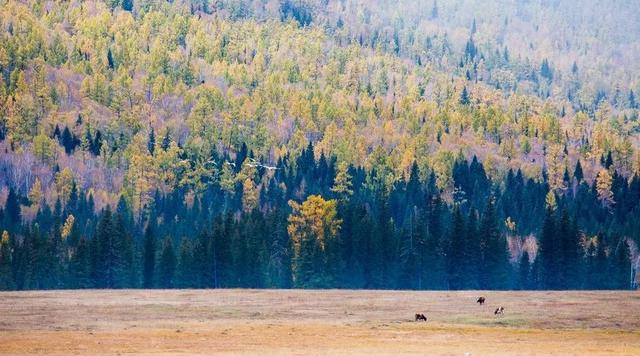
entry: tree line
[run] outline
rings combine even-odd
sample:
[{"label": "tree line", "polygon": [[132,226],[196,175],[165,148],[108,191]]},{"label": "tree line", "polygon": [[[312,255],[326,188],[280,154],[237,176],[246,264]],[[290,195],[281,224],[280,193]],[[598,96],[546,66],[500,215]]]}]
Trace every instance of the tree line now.
[{"label": "tree line", "polygon": [[[135,214],[130,201],[122,197],[116,206],[96,210],[92,194],[73,183],[64,205],[59,199],[52,208],[44,202],[33,220],[23,219],[21,211],[30,201],[11,188],[0,214],[0,289],[119,288],[346,288],[462,290],[466,289],[629,289],[632,270],[630,243],[637,243],[640,183],[637,177],[628,180],[612,171],[610,198],[615,204],[604,204],[597,186],[584,181],[580,166],[566,175],[568,191],[562,193],[551,190],[547,182],[527,179],[518,171],[510,171],[503,182],[492,182],[478,159],[457,159],[453,169],[455,190],[453,196],[445,197],[438,188],[434,172],[422,172],[415,163],[408,177],[389,186],[374,169],[337,164],[335,158],[316,157],[311,143],[298,157],[284,156],[275,167],[259,166],[246,169],[260,160],[243,147],[235,159],[213,153],[211,160],[248,176],[224,188],[220,180],[209,182],[198,196],[179,188],[165,195],[158,190],[143,214]],[[511,246],[523,243],[530,234],[537,243],[518,248]],[[260,183],[265,187],[258,192],[251,186]]]}]

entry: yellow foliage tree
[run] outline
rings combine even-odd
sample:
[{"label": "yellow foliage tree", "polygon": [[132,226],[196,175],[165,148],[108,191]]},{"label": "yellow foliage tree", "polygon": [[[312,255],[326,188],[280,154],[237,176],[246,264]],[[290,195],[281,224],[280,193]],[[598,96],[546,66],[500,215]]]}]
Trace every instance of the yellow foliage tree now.
[{"label": "yellow foliage tree", "polygon": [[290,237],[293,243],[293,249],[294,255],[292,267],[294,280],[294,284],[298,286],[309,286],[312,282],[314,273],[313,268],[313,260],[317,254],[323,255],[328,241],[336,236],[341,224],[341,220],[337,219],[336,200],[324,200],[320,195],[311,195],[301,204],[289,200],[289,204],[293,210],[288,219],[288,225],[287,229]]},{"label": "yellow foliage tree", "polygon": [[28,195],[30,201],[32,205],[39,205],[41,202],[43,198],[42,184],[39,178],[36,178],[34,183],[31,188]]},{"label": "yellow foliage tree", "polygon": [[61,232],[61,239],[66,240],[68,236],[70,236],[71,233],[75,222],[75,218],[74,216],[70,214],[63,225]]},{"label": "yellow foliage tree", "polygon": [[56,185],[56,189],[58,196],[60,200],[63,205],[67,202],[70,196],[72,189],[74,178],[73,172],[67,167],[66,167],[57,174],[55,179]]},{"label": "yellow foliage tree", "polygon": [[331,189],[336,195],[342,199],[346,199],[353,194],[351,176],[348,172],[348,164],[345,162],[340,162],[338,165],[336,175],[334,179],[334,183]]},{"label": "yellow foliage tree", "polygon": [[611,190],[612,184],[612,177],[608,170],[602,168],[598,173],[596,180],[596,188],[598,195],[599,200],[601,201],[603,205],[607,207],[611,207],[615,202],[613,198],[613,194]]}]

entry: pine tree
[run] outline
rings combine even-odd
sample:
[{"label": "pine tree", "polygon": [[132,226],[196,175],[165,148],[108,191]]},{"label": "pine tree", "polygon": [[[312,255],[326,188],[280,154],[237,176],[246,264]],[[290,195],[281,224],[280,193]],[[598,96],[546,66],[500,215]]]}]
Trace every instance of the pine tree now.
[{"label": "pine tree", "polygon": [[155,150],[156,143],[155,134],[154,128],[151,128],[151,129],[148,136],[147,147],[149,154],[152,155],[154,154]]},{"label": "pine tree", "polygon": [[529,259],[529,255],[527,251],[524,251],[521,256],[519,265],[518,274],[518,289],[523,290],[528,290],[532,289],[532,284],[530,279],[531,267]]},{"label": "pine tree", "polygon": [[86,239],[82,238],[79,241],[74,253],[71,258],[69,264],[69,283],[70,287],[82,289],[91,287],[90,254],[89,245]]},{"label": "pine tree", "polygon": [[549,81],[551,81],[553,77],[552,71],[548,61],[549,60],[545,59],[542,62],[540,71],[540,75],[544,78],[545,78]]},{"label": "pine tree", "polygon": [[611,281],[608,275],[608,263],[607,248],[604,236],[603,235],[599,235],[597,243],[595,262],[594,285],[594,289],[611,289]]},{"label": "pine tree", "polygon": [[428,266],[425,278],[425,287],[422,289],[447,289],[447,284],[445,251],[446,245],[444,244],[442,223],[444,208],[441,198],[436,194],[430,201],[427,214],[428,228],[428,233],[425,239],[425,265]]},{"label": "pine tree", "polygon": [[11,290],[15,289],[15,285],[12,270],[12,255],[11,251],[10,240],[8,232],[5,229],[0,237],[0,290]]},{"label": "pine tree", "polygon": [[557,289],[559,284],[558,277],[558,273],[560,273],[559,260],[558,253],[560,250],[556,235],[557,231],[553,207],[549,206],[546,210],[541,236],[539,240],[539,257],[541,261],[541,277],[544,290],[545,289]]},{"label": "pine tree", "polygon": [[577,183],[581,183],[584,178],[584,175],[582,167],[580,160],[577,160],[576,166],[574,170],[574,178],[575,178]]},{"label": "pine tree", "polygon": [[115,66],[113,56],[111,49],[112,48],[108,48],[107,55],[107,61],[108,67],[112,70],[113,70]]},{"label": "pine tree", "polygon": [[609,276],[611,283],[611,287],[614,289],[631,289],[631,271],[632,267],[631,265],[629,248],[627,242],[622,238],[616,250],[611,259],[610,266],[610,272]]},{"label": "pine tree", "polygon": [[65,150],[65,151],[68,155],[73,153],[74,150],[76,145],[75,139],[66,125],[65,128],[62,133],[60,140],[60,142],[63,146]]},{"label": "pine tree", "polygon": [[22,217],[20,204],[18,198],[18,196],[13,188],[10,188],[5,205],[5,212],[9,219],[9,223],[13,225],[18,225],[21,221],[21,217]]},{"label": "pine tree", "polygon": [[464,224],[464,220],[458,206],[454,208],[448,253],[446,255],[447,259],[449,283],[449,289],[456,290],[465,289],[466,285],[466,281],[469,277],[465,272],[464,265],[469,262],[465,253],[467,241],[466,240],[466,230]]},{"label": "pine tree", "polygon": [[167,151],[169,149],[171,142],[171,137],[169,129],[167,129],[161,143],[161,148],[165,151]]},{"label": "pine tree", "polygon": [[194,259],[192,245],[188,239],[183,239],[180,245],[179,256],[175,276],[175,286],[181,288],[193,288],[197,286],[196,281],[194,277],[197,271],[194,265]]},{"label": "pine tree", "polygon": [[470,289],[479,289],[479,279],[480,265],[482,257],[481,255],[482,251],[478,234],[477,223],[477,215],[475,210],[470,210],[468,219],[467,220],[466,239],[465,246],[464,274],[466,277],[466,284],[465,288]]},{"label": "pine tree", "polygon": [[413,211],[409,218],[408,226],[404,229],[402,239],[402,245],[400,251],[401,265],[401,287],[420,290],[426,288],[428,284],[428,276],[427,272],[428,266],[427,256],[429,252],[427,248],[426,230],[423,225],[421,216]]},{"label": "pine tree", "polygon": [[559,273],[561,278],[559,287],[563,289],[575,289],[579,287],[581,270],[582,272],[580,237],[577,227],[574,222],[570,219],[566,210],[564,210],[558,226],[561,252],[560,265]]},{"label": "pine tree", "polygon": [[122,250],[121,236],[119,236],[114,224],[112,212],[108,206],[107,209],[102,213],[98,223],[96,234],[96,238],[98,242],[98,286],[104,288],[114,288],[121,287],[122,282],[121,277],[123,270],[123,263],[121,254]]},{"label": "pine tree", "polygon": [[531,266],[530,273],[530,283],[531,289],[536,290],[544,289],[543,288],[541,260],[539,252],[533,262]]},{"label": "pine tree", "polygon": [[133,0],[122,0],[122,6],[123,10],[131,12],[133,9]]},{"label": "pine tree", "polygon": [[288,219],[288,231],[294,245],[294,258],[293,269],[295,286],[304,288],[315,287],[320,287],[327,282],[322,272],[325,266],[325,250],[328,240],[335,238],[342,222],[336,218],[337,213],[335,200],[326,201],[319,196],[313,195],[301,204],[290,201],[289,203],[293,210]]},{"label": "pine tree", "polygon": [[176,266],[176,258],[171,239],[167,238],[164,243],[164,246],[162,250],[158,267],[158,283],[159,287],[164,288],[174,288],[174,277]]},{"label": "pine tree", "polygon": [[465,105],[465,106],[470,104],[470,97],[467,89],[466,86],[464,86],[460,96],[460,100],[459,101],[461,105]]},{"label": "pine tree", "polygon": [[143,252],[143,288],[153,288],[154,286],[155,267],[156,261],[156,243],[154,234],[153,229],[150,222],[145,231],[144,243]]},{"label": "pine tree", "polygon": [[509,283],[509,267],[507,246],[505,237],[499,230],[497,226],[497,220],[494,199],[492,196],[488,202],[484,212],[479,230],[479,234],[481,242],[481,247],[483,251],[482,268],[482,273],[480,281],[480,287],[484,289],[504,289],[508,287]]},{"label": "pine tree", "polygon": [[[114,215],[114,235],[117,240],[117,244],[119,248],[119,262],[121,270],[119,274],[119,278],[118,282],[120,287],[130,288],[137,287],[138,276],[135,263],[135,249],[132,235],[131,235],[129,227],[132,226],[127,220],[128,212],[129,211],[120,204],[118,206],[118,213]],[[121,198],[120,203],[123,203],[125,201]]]},{"label": "pine tree", "polygon": [[613,160],[612,153],[610,150],[607,155],[606,160],[604,164],[604,165],[606,169],[610,169],[610,168],[613,164]]}]

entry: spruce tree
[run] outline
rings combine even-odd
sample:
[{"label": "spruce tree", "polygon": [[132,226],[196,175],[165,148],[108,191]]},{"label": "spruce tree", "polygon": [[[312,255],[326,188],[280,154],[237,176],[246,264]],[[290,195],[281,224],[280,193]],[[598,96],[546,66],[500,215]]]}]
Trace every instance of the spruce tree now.
[{"label": "spruce tree", "polygon": [[470,289],[479,289],[479,281],[480,263],[482,258],[481,253],[482,252],[478,235],[476,210],[470,210],[467,222],[465,249],[464,274],[466,277],[466,284],[465,288]]},{"label": "spruce tree", "polygon": [[123,10],[131,12],[133,9],[133,0],[122,0],[122,6]]},{"label": "spruce tree", "polygon": [[584,175],[582,167],[580,160],[578,160],[576,164],[576,166],[574,170],[574,177],[577,183],[579,184],[583,181],[584,177]]},{"label": "spruce tree", "polygon": [[611,289],[631,289],[631,268],[630,253],[628,245],[624,239],[621,239],[615,252],[610,260],[610,273],[609,277],[612,284]]},{"label": "spruce tree", "polygon": [[10,242],[9,235],[5,229],[0,237],[0,290],[11,290],[15,289],[15,285],[12,270],[12,258]]},{"label": "spruce tree", "polygon": [[69,286],[72,288],[76,288],[80,289],[89,288],[93,285],[91,284],[90,251],[89,244],[85,238],[80,238],[80,239],[74,253],[71,258],[69,264]]},{"label": "spruce tree", "polygon": [[531,271],[531,267],[529,259],[529,255],[527,251],[524,251],[521,256],[519,264],[518,275],[518,289],[523,290],[528,290],[532,289],[532,284],[530,278]]},{"label": "spruce tree", "polygon": [[460,95],[459,103],[464,106],[469,105],[470,103],[470,97],[466,86],[464,86],[462,91]]},{"label": "spruce tree", "polygon": [[60,140],[60,141],[64,148],[66,153],[68,155],[72,154],[74,150],[76,145],[76,141],[74,137],[67,126],[65,126],[65,128],[62,133]]},{"label": "spruce tree", "polygon": [[147,148],[150,155],[153,155],[155,151],[156,141],[155,137],[155,133],[154,128],[151,128],[149,133],[148,135]]},{"label": "spruce tree", "polygon": [[606,241],[605,240],[604,235],[600,234],[598,238],[597,243],[595,262],[594,284],[594,289],[610,289],[612,286],[611,281],[608,275],[608,261]]},{"label": "spruce tree", "polygon": [[505,289],[509,284],[509,267],[507,246],[505,236],[498,230],[494,199],[491,197],[488,202],[482,217],[479,232],[483,254],[482,259],[480,286],[483,289]]},{"label": "spruce tree", "polygon": [[145,233],[143,251],[143,288],[154,288],[154,280],[156,260],[156,243],[153,228],[150,221],[146,229]]},{"label": "spruce tree", "polygon": [[171,142],[171,137],[169,129],[167,129],[161,143],[161,148],[165,151],[167,151],[170,146]]},{"label": "spruce tree", "polygon": [[197,286],[196,281],[194,278],[196,271],[194,264],[192,245],[188,239],[183,239],[180,245],[179,256],[175,276],[175,287],[184,288],[193,288]]},{"label": "spruce tree", "polygon": [[158,269],[158,284],[160,288],[174,288],[174,277],[176,266],[176,258],[171,238],[165,239],[163,248],[161,254]]},{"label": "spruce tree", "polygon": [[562,216],[558,226],[559,230],[560,245],[561,250],[560,269],[559,271],[561,280],[559,287],[563,289],[578,289],[580,280],[580,274],[582,270],[582,253],[579,234],[576,224],[569,218],[567,210],[563,210]]},{"label": "spruce tree", "polygon": [[108,67],[112,70],[113,70],[115,66],[113,56],[111,49],[112,48],[108,48],[107,55],[107,61]]},{"label": "spruce tree", "polygon": [[10,188],[5,205],[5,213],[9,219],[9,223],[13,225],[18,225],[21,221],[22,214],[18,196],[13,188]]},{"label": "spruce tree", "polygon": [[430,199],[430,203],[428,207],[427,217],[428,225],[428,233],[425,239],[425,266],[428,266],[426,270],[425,283],[424,289],[434,289],[439,290],[447,288],[446,264],[445,255],[446,251],[443,236],[442,222],[444,210],[443,202],[438,194]]},{"label": "spruce tree", "polygon": [[96,234],[98,245],[98,286],[104,288],[115,288],[120,287],[122,282],[121,277],[123,270],[123,263],[121,254],[122,244],[121,237],[115,227],[112,212],[108,206],[107,209],[102,213],[98,223]]},{"label": "spruce tree", "polygon": [[469,277],[466,273],[464,266],[469,262],[465,252],[467,242],[466,239],[467,236],[462,215],[458,206],[455,206],[454,210],[450,235],[450,242],[447,255],[446,253],[449,282],[449,289],[456,290],[465,289],[466,285],[466,281]]},{"label": "spruce tree", "polygon": [[557,289],[559,284],[558,277],[558,273],[560,272],[558,252],[560,250],[556,235],[556,228],[555,215],[552,207],[547,207],[543,224],[541,236],[539,240],[539,251],[541,262],[541,278],[544,289]]}]

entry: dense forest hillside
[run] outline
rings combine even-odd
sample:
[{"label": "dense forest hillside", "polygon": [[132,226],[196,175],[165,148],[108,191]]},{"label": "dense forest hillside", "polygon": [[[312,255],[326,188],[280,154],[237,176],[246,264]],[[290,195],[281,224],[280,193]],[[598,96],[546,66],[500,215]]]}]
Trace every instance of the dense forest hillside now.
[{"label": "dense forest hillside", "polygon": [[0,289],[116,287],[324,287],[440,289],[501,289],[632,288],[640,238],[640,156],[639,152],[640,24],[630,15],[639,5],[634,1],[472,1],[228,0],[160,1],[150,0],[66,1],[0,0]]}]

